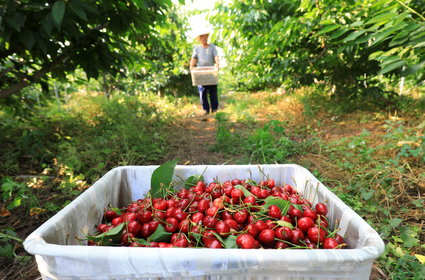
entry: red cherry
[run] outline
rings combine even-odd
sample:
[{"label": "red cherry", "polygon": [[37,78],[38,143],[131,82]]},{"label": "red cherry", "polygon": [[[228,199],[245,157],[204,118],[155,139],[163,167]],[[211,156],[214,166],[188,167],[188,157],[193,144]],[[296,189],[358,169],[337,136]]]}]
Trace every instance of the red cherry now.
[{"label": "red cherry", "polygon": [[260,232],[258,238],[261,244],[268,246],[272,246],[272,245],[274,242],[275,234],[274,230],[267,228]]},{"label": "red cherry", "polygon": [[101,233],[102,233],[106,232],[109,228],[110,227],[106,224],[99,224],[97,227],[97,231]]},{"label": "red cherry", "polygon": [[183,199],[178,202],[178,203],[177,207],[182,209],[183,210],[187,208],[191,200],[190,200],[186,198]]},{"label": "red cherry", "polygon": [[238,179],[234,179],[232,180],[231,181],[231,182],[233,186],[237,185],[241,185],[242,183],[242,181]]},{"label": "red cherry", "polygon": [[246,249],[251,249],[255,248],[255,240],[253,236],[247,233],[237,236],[236,243],[239,248]]},{"label": "red cherry", "polygon": [[309,240],[313,243],[321,243],[325,240],[327,233],[326,231],[321,228],[317,227],[313,227],[309,229],[307,233]]},{"label": "red cherry", "polygon": [[246,221],[249,215],[248,211],[244,209],[241,209],[243,210],[237,212],[233,214],[233,218],[237,223],[242,224]]},{"label": "red cherry", "polygon": [[142,211],[138,211],[136,215],[137,215],[137,220],[138,218],[139,222],[143,224],[148,222],[152,220],[152,212],[148,210],[144,210]]},{"label": "red cherry", "polygon": [[275,234],[277,239],[288,241],[290,241],[291,240],[293,236],[292,229],[288,228],[290,227],[280,227],[275,230]]},{"label": "red cherry", "polygon": [[189,219],[185,219],[179,222],[179,230],[184,233],[188,233],[189,231],[190,226],[190,222]]},{"label": "red cherry", "polygon": [[309,217],[314,221],[316,221],[318,216],[314,210],[310,209],[306,209],[305,211],[304,209],[303,216],[305,217]]},{"label": "red cherry", "polygon": [[306,232],[315,225],[314,221],[309,217],[303,217],[299,219],[298,220],[297,224],[298,228],[299,228],[305,232]]},{"label": "red cherry", "polygon": [[205,212],[210,206],[210,201],[206,199],[201,199],[198,203],[198,211],[202,213],[206,213]]},{"label": "red cherry", "polygon": [[220,215],[221,219],[224,220],[229,219],[233,219],[232,213],[231,215],[228,211],[223,211]]},{"label": "red cherry", "polygon": [[290,195],[296,192],[293,187],[287,184],[284,186],[283,185],[283,190]]},{"label": "red cherry", "polygon": [[239,224],[233,219],[229,218],[230,219],[225,219],[224,222],[229,225],[230,228],[236,230],[240,229],[239,228]]},{"label": "red cherry", "polygon": [[270,188],[271,189],[275,187],[275,181],[276,180],[272,179],[269,178],[266,182],[266,186]]},{"label": "red cherry", "polygon": [[206,211],[206,214],[211,217],[215,217],[217,215],[219,208],[215,206],[213,206],[209,207]]},{"label": "red cherry", "polygon": [[223,246],[221,242],[217,239],[211,239],[213,240],[208,240],[205,244],[206,247],[209,248],[218,249],[223,248]]},{"label": "red cherry", "polygon": [[104,216],[106,220],[106,221],[111,222],[114,218],[118,217],[117,213],[116,212],[112,210],[109,210],[105,212]]},{"label": "red cherry", "polygon": [[277,227],[277,224],[273,221],[275,220],[269,220],[271,219],[267,220],[266,221],[267,226],[269,229],[273,229]]},{"label": "red cherry", "polygon": [[194,223],[199,224],[205,217],[205,215],[203,213],[199,212],[195,213],[194,213],[191,218],[191,221],[196,222]]},{"label": "red cherry", "polygon": [[219,220],[215,218],[210,216],[205,216],[202,222],[203,225],[208,228],[214,228],[218,221]]},{"label": "red cherry", "polygon": [[172,217],[170,217],[165,220],[165,227],[164,227],[167,232],[176,232],[178,230],[179,222],[176,218]]},{"label": "red cherry", "polygon": [[334,238],[335,238],[336,241],[340,244],[344,244],[345,242],[344,238],[340,235],[339,234],[335,234]]},{"label": "red cherry", "polygon": [[166,218],[171,217],[173,217],[175,212],[176,208],[172,207],[169,207],[165,212],[165,216]]},{"label": "red cherry", "polygon": [[152,233],[155,232],[158,227],[160,223],[160,222],[156,220],[152,220],[154,221],[151,221],[148,223],[150,230]]},{"label": "red cherry", "polygon": [[266,224],[267,223],[261,220],[259,220],[255,222],[254,225],[257,229],[260,232],[266,229],[268,229],[268,225]]},{"label": "red cherry", "polygon": [[121,237],[121,244],[125,246],[129,246],[134,240],[135,236],[131,233],[124,233]]},{"label": "red cherry", "polygon": [[287,222],[291,224],[293,223],[293,220],[287,215],[283,216],[279,219],[286,222]]},{"label": "red cherry", "polygon": [[138,236],[142,231],[142,225],[137,221],[130,221],[127,226],[127,230],[128,232],[133,234],[134,236]]},{"label": "red cherry", "polygon": [[111,223],[114,227],[119,225],[120,224],[124,222],[124,219],[120,216],[121,217],[117,217],[113,219]]},{"label": "red cherry", "polygon": [[151,231],[149,223],[146,223],[142,225],[142,229],[141,233],[144,239],[145,238],[146,238],[150,236],[153,232],[154,231]]},{"label": "red cherry", "polygon": [[317,205],[316,203],[315,209],[317,213],[317,214],[321,215],[326,216],[328,212],[328,208],[327,208],[326,204],[322,203],[318,203]]},{"label": "red cherry", "polygon": [[255,237],[257,236],[259,231],[258,231],[257,227],[252,224],[250,224],[246,226],[245,231],[251,235],[251,236]]},{"label": "red cherry", "polygon": [[270,194],[268,190],[266,189],[261,189],[258,194],[258,196],[260,199],[264,199],[268,197]]},{"label": "red cherry", "polygon": [[275,248],[278,249],[285,249],[289,247],[290,246],[286,243],[282,241],[278,241],[277,243],[276,241]]},{"label": "red cherry", "polygon": [[288,215],[289,213],[290,217],[295,218],[301,218],[303,214],[304,213],[300,210],[294,207],[292,209],[291,206],[289,210],[288,211]]},{"label": "red cherry", "polygon": [[233,189],[231,192],[231,196],[234,202],[235,201],[237,202],[243,199],[244,198],[244,194],[243,194],[242,190],[238,189]]},{"label": "red cherry", "polygon": [[168,206],[167,207],[167,202],[165,200],[161,200],[153,204],[153,207],[158,210],[164,211],[166,210]]},{"label": "red cherry", "polygon": [[186,219],[188,217],[188,213],[184,212],[182,208],[177,208],[174,212],[174,218],[175,218],[180,221]]},{"label": "red cherry", "polygon": [[226,236],[229,235],[230,231],[230,226],[225,222],[221,220],[215,224],[215,230],[218,234],[222,236]]},{"label": "red cherry", "polygon": [[133,212],[126,212],[121,215],[124,221],[128,221],[128,222],[137,220],[137,214]]},{"label": "red cherry", "polygon": [[302,240],[306,237],[305,236],[302,230],[298,228],[292,230],[292,234],[291,243],[298,245],[300,244],[300,240]]},{"label": "red cherry", "polygon": [[279,207],[275,205],[270,205],[268,208],[268,215],[273,218],[279,219],[283,216],[282,215],[281,211]]},{"label": "red cherry", "polygon": [[248,196],[243,199],[243,203],[246,204],[256,205],[256,198],[254,196],[250,195],[251,196]]},{"label": "red cherry", "polygon": [[225,185],[223,188],[223,190],[224,194],[230,197],[231,195],[232,190],[234,189],[233,185],[229,184],[231,185]]},{"label": "red cherry", "polygon": [[172,244],[174,247],[182,247],[180,248],[188,247],[189,243],[189,241],[184,237],[180,238],[179,238],[175,240]]},{"label": "red cherry", "polygon": [[334,249],[338,247],[341,244],[337,242],[334,238],[330,237],[329,238],[325,238],[323,242],[323,248],[326,249]]}]

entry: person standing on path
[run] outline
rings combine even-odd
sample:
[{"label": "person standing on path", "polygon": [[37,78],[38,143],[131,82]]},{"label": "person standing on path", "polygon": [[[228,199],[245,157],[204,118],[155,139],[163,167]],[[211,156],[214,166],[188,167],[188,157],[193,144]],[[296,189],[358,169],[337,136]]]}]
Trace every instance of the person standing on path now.
[{"label": "person standing on path", "polygon": [[[191,71],[194,67],[200,67],[211,66],[219,69],[219,58],[217,50],[215,44],[208,44],[209,31],[202,31],[198,33],[197,39],[200,44],[195,47],[192,54],[190,62],[190,67]],[[217,111],[218,107],[217,85],[198,85],[198,89],[202,106],[204,110],[206,115],[211,112],[213,113]],[[209,100],[207,99],[209,94]]]}]

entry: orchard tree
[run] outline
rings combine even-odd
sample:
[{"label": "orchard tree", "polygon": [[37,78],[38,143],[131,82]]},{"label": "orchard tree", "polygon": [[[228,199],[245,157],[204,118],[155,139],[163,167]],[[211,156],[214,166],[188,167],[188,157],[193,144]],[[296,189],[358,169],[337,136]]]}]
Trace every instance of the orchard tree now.
[{"label": "orchard tree", "polygon": [[274,1],[259,1],[249,0],[222,3],[218,5],[218,12],[212,16],[212,21],[221,31],[222,44],[228,46],[228,57],[239,85],[252,89],[267,86],[278,86],[287,83],[293,86],[324,82],[335,87],[335,92],[340,95],[363,93],[372,88],[370,83],[377,83],[379,75],[385,75],[391,78],[396,78],[409,75],[418,79],[423,79],[425,58],[425,34],[424,7],[419,1],[377,0],[358,1],[310,0],[294,1],[290,0]]},{"label": "orchard tree", "polygon": [[123,0],[117,1],[95,0],[3,0],[0,5],[0,98],[5,98],[34,83],[46,84],[48,77],[63,79],[68,74],[79,68],[85,71],[88,78],[98,78],[99,74],[106,73],[113,75],[124,74],[124,63],[131,61],[131,54],[126,50],[139,44],[146,45],[156,44],[158,39],[155,35],[155,27],[165,21],[167,11],[172,5],[171,0]]}]

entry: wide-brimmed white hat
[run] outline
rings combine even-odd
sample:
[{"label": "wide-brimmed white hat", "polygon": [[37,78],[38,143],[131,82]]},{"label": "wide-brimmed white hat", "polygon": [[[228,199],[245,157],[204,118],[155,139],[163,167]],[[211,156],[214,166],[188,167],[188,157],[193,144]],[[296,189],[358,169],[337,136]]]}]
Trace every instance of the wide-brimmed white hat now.
[{"label": "wide-brimmed white hat", "polygon": [[208,34],[208,36],[211,32],[210,29],[206,28],[201,28],[197,30],[196,29],[194,33],[196,38],[197,38],[202,35]]}]

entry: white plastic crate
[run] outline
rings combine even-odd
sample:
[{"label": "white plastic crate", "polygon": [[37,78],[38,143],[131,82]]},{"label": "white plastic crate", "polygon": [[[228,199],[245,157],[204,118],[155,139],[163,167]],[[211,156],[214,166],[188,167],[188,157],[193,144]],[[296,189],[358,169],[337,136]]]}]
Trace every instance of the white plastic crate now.
[{"label": "white plastic crate", "polygon": [[104,211],[109,204],[120,207],[140,198],[149,191],[151,175],[157,166],[127,166],[116,168],[110,171],[92,186],[26,238],[24,246],[28,252],[35,255],[40,273],[44,279],[200,279],[363,279],[369,279],[373,261],[384,251],[384,243],[377,233],[359,216],[324,186],[306,169],[297,165],[222,165],[218,166],[177,166],[175,170],[175,180],[203,173],[206,182],[211,182],[217,179],[222,182],[235,178],[259,181],[264,179],[264,173],[276,180],[277,184],[287,183],[295,186],[297,190],[314,204],[325,201],[329,210],[328,216],[331,221],[339,220],[342,235],[351,249],[334,250],[318,249],[287,249],[283,250],[267,249],[253,249],[249,250],[235,249],[117,247],[103,247],[79,245],[75,237],[83,238],[85,232],[93,233],[95,224],[99,224]]},{"label": "white plastic crate", "polygon": [[218,83],[218,69],[213,67],[196,67],[192,69],[191,70],[192,84],[193,86],[202,85],[217,85]]}]

